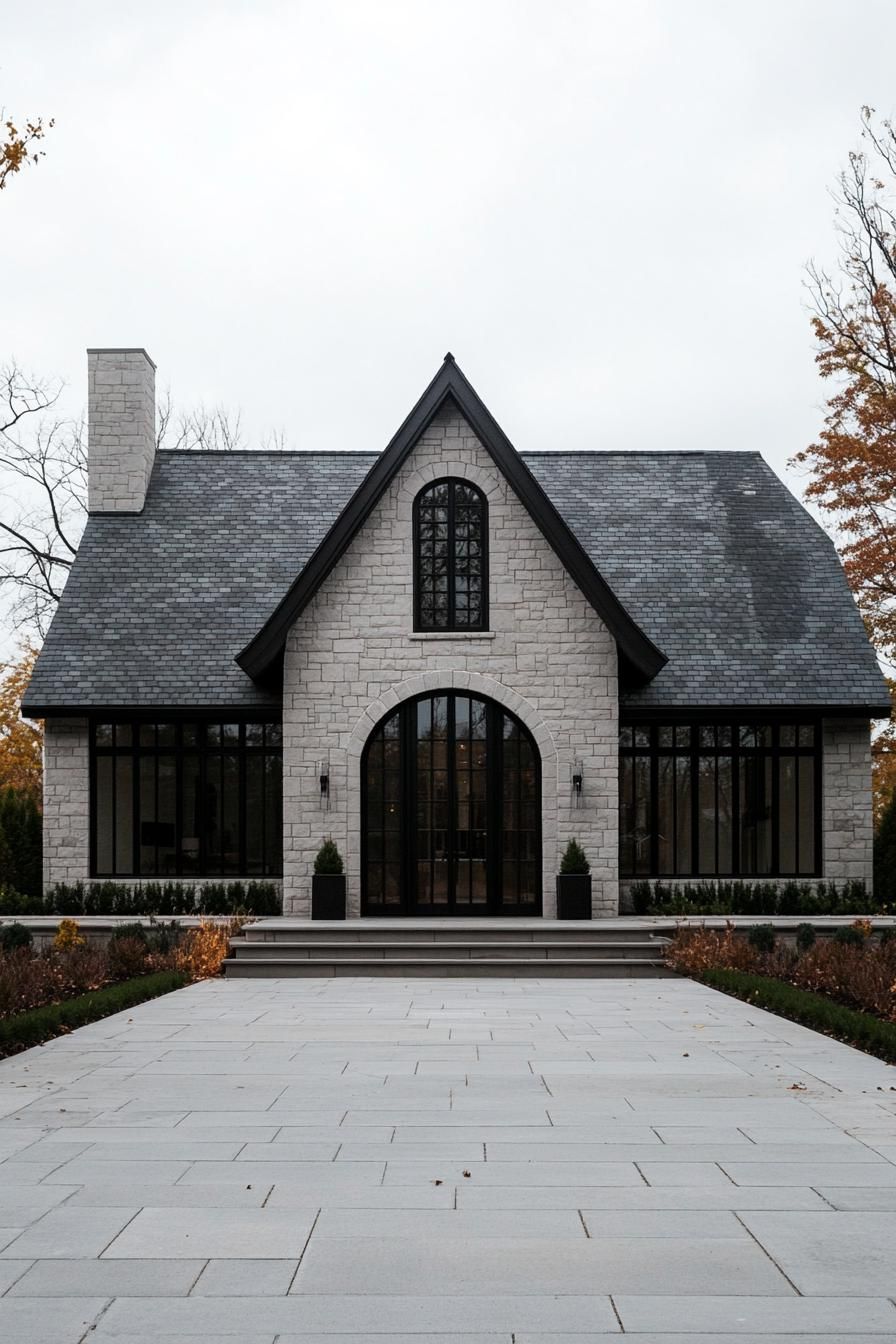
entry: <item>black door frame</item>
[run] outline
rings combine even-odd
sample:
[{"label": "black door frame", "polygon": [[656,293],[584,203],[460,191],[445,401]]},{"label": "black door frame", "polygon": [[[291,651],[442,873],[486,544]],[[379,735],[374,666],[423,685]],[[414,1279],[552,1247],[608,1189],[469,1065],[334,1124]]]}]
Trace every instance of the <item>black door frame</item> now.
[{"label": "black door frame", "polygon": [[[376,723],[365,744],[360,763],[361,809],[361,915],[375,917],[536,917],[543,914],[542,837],[542,777],[540,752],[532,734],[519,717],[496,701],[473,690],[449,688],[426,691],[404,701]],[[441,907],[422,906],[416,901],[417,847],[416,843],[417,703],[443,696],[448,700],[448,741],[455,746],[455,704],[458,697],[484,703],[487,715],[486,814],[486,868],[488,897],[485,908],[455,911],[450,901]],[[400,766],[402,795],[400,840],[401,896],[399,909],[368,909],[368,832],[367,763],[370,745],[393,716],[399,715]],[[502,721],[505,716],[513,721],[530,746],[535,772],[536,818],[535,866],[537,877],[537,899],[522,906],[503,907],[503,847],[502,814],[504,770]],[[456,852],[456,762],[454,749],[447,751],[448,790],[451,803],[451,840],[448,861],[448,889],[455,890]]]}]

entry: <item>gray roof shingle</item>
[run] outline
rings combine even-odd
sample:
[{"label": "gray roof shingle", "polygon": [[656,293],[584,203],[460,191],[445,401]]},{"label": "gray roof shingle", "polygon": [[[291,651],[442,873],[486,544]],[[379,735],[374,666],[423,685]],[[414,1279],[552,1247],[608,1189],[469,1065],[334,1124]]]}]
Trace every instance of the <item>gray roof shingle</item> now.
[{"label": "gray roof shingle", "polygon": [[[521,456],[631,616],[670,660],[651,684],[623,696],[627,705],[887,705],[885,685],[831,541],[756,453],[545,452]],[[377,458],[373,453],[162,452],[158,453],[145,508],[140,516],[94,515],[88,520],[81,547],[29,688],[26,706],[58,709],[116,704],[276,706],[278,694],[253,684],[233,658],[262,626]]]}]

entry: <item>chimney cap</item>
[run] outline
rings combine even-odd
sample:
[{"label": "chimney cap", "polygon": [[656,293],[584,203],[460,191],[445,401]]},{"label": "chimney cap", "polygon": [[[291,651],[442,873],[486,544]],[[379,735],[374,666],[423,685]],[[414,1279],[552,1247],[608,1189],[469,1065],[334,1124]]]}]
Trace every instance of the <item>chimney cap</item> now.
[{"label": "chimney cap", "polygon": [[141,347],[87,347],[87,355],[120,354],[142,354],[155,371],[156,367],[155,361],[149,355],[145,348]]}]

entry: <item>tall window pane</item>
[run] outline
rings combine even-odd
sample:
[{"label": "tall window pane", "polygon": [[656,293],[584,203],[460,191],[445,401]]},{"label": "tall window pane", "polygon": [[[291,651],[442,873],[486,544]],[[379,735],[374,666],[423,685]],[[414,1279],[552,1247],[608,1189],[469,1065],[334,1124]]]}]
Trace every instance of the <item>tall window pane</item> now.
[{"label": "tall window pane", "polygon": [[799,760],[798,773],[799,798],[798,803],[798,843],[799,873],[810,874],[815,871],[817,861],[816,848],[816,833],[815,760],[814,756],[801,756]]},{"label": "tall window pane", "polygon": [[779,766],[778,814],[779,830],[779,859],[780,871],[785,874],[792,874],[797,872],[797,757],[781,755]]},{"label": "tall window pane", "polygon": [[98,757],[95,774],[96,786],[96,865],[99,874],[110,874],[114,872],[114,824],[115,814],[114,791],[114,771],[115,761],[113,756]]},{"label": "tall window pane", "polygon": [[414,505],[415,553],[415,626],[422,630],[449,630],[482,629],[486,627],[486,505],[484,497],[476,487],[459,480],[445,480],[429,486],[418,495]]}]

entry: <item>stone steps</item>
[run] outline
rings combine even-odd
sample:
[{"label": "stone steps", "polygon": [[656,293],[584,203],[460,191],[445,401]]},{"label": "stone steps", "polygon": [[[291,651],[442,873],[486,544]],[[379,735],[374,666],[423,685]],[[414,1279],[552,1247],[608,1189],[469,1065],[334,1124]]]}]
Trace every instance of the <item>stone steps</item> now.
[{"label": "stone steps", "polygon": [[224,965],[229,978],[272,977],[393,976],[401,977],[440,976],[571,977],[630,977],[668,974],[662,961],[667,939],[650,930],[604,928],[602,921],[503,920],[304,921],[287,918],[251,924],[231,941],[231,956]]}]

